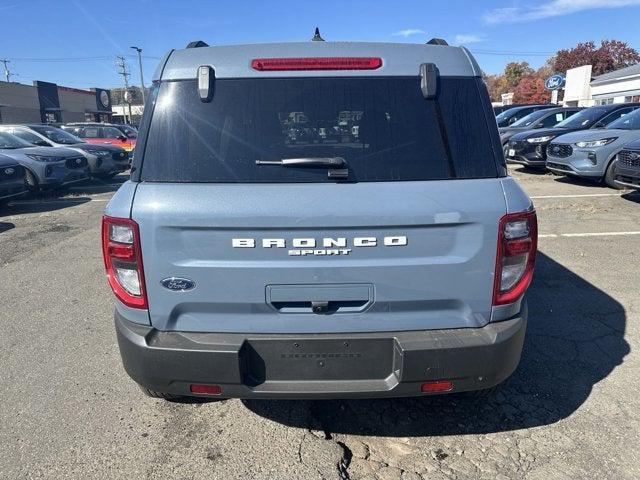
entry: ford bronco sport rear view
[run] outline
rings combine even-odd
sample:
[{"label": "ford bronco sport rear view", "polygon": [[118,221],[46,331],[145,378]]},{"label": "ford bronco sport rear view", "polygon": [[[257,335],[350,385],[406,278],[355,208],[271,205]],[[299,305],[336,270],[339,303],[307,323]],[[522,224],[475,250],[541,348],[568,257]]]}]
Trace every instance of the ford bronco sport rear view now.
[{"label": "ford bronco sport rear view", "polygon": [[108,279],[116,298],[115,322],[124,368],[146,393],[156,397],[203,396],[251,398],[324,398],[406,396],[489,389],[506,379],[519,363],[528,313],[523,297],[532,277],[537,243],[536,217],[531,201],[507,172],[494,116],[478,65],[467,50],[435,41],[425,45],[317,42],[209,47],[201,41],[166,55],[157,70],[140,131],[131,176],[110,201],[103,219],[103,250]]}]

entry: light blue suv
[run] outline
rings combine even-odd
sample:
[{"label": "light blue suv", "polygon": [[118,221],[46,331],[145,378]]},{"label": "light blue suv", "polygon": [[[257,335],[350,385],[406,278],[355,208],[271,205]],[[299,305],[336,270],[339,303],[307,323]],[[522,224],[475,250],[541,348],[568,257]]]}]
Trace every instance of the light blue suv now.
[{"label": "light blue suv", "polygon": [[546,167],[554,173],[587,178],[602,181],[611,188],[622,188],[615,182],[614,163],[615,157],[625,144],[640,138],[640,108],[607,125],[605,128],[579,131],[559,136],[548,145]]},{"label": "light blue suv", "polygon": [[119,189],[106,208],[102,231],[103,251],[108,280],[115,295],[115,323],[124,368],[148,395],[170,399],[182,396],[258,398],[321,398],[413,396],[466,391],[486,392],[512,374],[520,360],[527,319],[525,292],[532,278],[537,242],[536,216],[531,201],[507,171],[490,102],[480,69],[468,50],[436,41],[425,44],[344,43],[316,42],[208,47],[201,41],[166,55],[158,67],[142,122],[130,180]]}]

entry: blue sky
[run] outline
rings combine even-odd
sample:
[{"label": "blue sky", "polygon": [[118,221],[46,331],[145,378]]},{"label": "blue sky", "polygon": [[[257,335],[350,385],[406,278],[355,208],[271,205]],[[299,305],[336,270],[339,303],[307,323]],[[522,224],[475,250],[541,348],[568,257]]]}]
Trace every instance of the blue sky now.
[{"label": "blue sky", "polygon": [[35,79],[76,87],[113,87],[122,85],[121,77],[116,74],[115,55],[126,54],[133,84],[139,84],[138,66],[131,45],[143,47],[145,79],[149,80],[160,56],[172,48],[183,48],[190,40],[201,39],[210,44],[220,44],[308,40],[318,25],[326,40],[423,42],[435,36],[444,38],[451,43],[465,44],[474,52],[482,68],[489,73],[499,73],[507,62],[526,60],[537,68],[556,50],[572,46],[581,41],[615,38],[625,41],[640,51],[640,30],[634,25],[640,17],[640,0],[547,0],[539,1],[495,0],[485,1],[453,0],[444,1],[426,0],[394,1],[335,0],[209,1],[134,1],[0,0],[0,59],[8,58],[13,81],[30,84]]}]

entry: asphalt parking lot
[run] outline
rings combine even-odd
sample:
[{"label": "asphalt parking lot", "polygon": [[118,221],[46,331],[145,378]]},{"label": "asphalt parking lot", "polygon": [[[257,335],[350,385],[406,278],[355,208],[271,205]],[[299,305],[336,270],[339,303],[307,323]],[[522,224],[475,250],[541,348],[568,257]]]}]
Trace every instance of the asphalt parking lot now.
[{"label": "asphalt parking lot", "polygon": [[20,201],[0,212],[1,332],[0,339],[0,478],[102,478],[417,479],[471,478],[508,479],[640,478],[640,399],[638,395],[640,295],[640,194],[622,193],[585,182],[563,180],[549,175],[524,173],[517,168],[511,170],[535,201],[539,217],[540,237],[536,277],[529,293],[529,326],[521,366],[494,398],[477,400],[462,395],[411,399],[305,402],[239,401],[179,404],[144,397],[121,368],[112,319],[112,297],[103,275],[99,236],[101,212],[123,176],[116,177],[111,184],[74,187],[63,197]]}]

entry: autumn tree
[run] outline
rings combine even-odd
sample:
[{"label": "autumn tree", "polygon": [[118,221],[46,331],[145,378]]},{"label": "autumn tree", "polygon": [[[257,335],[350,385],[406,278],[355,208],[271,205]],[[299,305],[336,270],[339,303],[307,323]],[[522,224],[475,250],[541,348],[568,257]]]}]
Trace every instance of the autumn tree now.
[{"label": "autumn tree", "polygon": [[530,75],[534,73],[528,62],[522,61],[524,62],[511,62],[506,65],[504,71],[504,76],[506,80],[508,87],[512,88],[516,86],[520,81],[522,77]]},{"label": "autumn tree", "polygon": [[496,102],[500,102],[502,97],[500,96],[504,93],[506,93],[510,90],[508,84],[504,75],[500,74],[496,75],[485,75],[484,80],[487,86],[491,100]]},{"label": "autumn tree", "polygon": [[533,74],[529,75],[523,76],[513,90],[514,95],[513,100],[514,103],[534,104],[542,104],[549,103],[551,97],[551,93],[545,89],[545,85],[543,79]]},{"label": "autumn tree", "polygon": [[556,55],[553,64],[554,70],[558,72],[565,72],[569,69],[586,65],[593,65],[592,74],[596,76],[635,64],[640,62],[640,54],[626,43],[618,40],[603,40],[597,49],[593,41],[580,43],[570,49],[559,50]]}]

